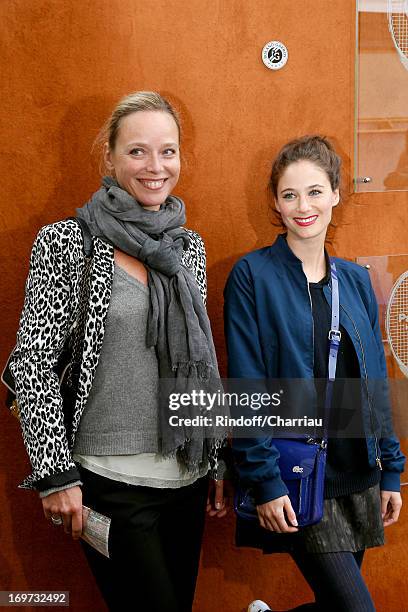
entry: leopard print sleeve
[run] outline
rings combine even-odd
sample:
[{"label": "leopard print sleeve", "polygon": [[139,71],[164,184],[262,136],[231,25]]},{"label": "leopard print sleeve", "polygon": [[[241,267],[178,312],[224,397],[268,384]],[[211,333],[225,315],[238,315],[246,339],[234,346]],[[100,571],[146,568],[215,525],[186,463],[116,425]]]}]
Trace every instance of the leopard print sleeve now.
[{"label": "leopard print sleeve", "polygon": [[187,229],[190,240],[190,242],[188,250],[183,252],[182,263],[192,271],[196,279],[197,284],[200,290],[204,304],[206,304],[207,292],[206,263],[206,254],[204,242],[200,235],[195,231]]},{"label": "leopard print sleeve", "polygon": [[[25,300],[17,336],[17,342],[10,365],[11,371],[15,380],[17,400],[19,404],[23,437],[32,467],[32,473],[21,486],[25,488],[40,488],[37,483],[50,475],[67,473],[69,479],[74,479],[76,468],[69,451],[63,419],[62,403],[57,376],[53,370],[72,321],[73,292],[70,259],[73,255],[72,242],[72,232],[80,232],[75,223],[69,229],[69,222],[61,222],[41,229],[34,243],[31,255],[29,272],[26,284]],[[65,244],[62,235],[66,236]]]}]

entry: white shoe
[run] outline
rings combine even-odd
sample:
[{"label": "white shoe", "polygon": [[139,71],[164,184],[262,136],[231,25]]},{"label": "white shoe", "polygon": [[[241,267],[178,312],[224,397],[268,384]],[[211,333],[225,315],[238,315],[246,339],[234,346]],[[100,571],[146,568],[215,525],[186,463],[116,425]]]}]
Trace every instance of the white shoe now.
[{"label": "white shoe", "polygon": [[253,602],[249,604],[247,611],[248,612],[265,612],[270,611],[270,609],[268,605],[264,602],[260,600],[254,600]]}]

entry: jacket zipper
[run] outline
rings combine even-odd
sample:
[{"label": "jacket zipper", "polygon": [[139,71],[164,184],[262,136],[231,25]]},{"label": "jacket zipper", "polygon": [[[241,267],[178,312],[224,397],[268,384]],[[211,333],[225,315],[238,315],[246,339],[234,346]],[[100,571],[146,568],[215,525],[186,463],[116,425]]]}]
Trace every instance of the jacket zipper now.
[{"label": "jacket zipper", "polygon": [[[371,400],[368,384],[368,378],[364,348],[362,343],[360,334],[358,329],[354,321],[345,307],[340,303],[340,307],[345,313],[351,322],[356,333],[361,350],[363,359],[364,377],[369,409],[370,417],[370,422],[372,431],[374,438],[375,444],[376,464],[379,469],[382,470],[382,465],[380,457],[379,446],[377,437],[374,430],[372,409]],[[330,284],[329,286],[330,291],[332,291]]]},{"label": "jacket zipper", "polygon": [[308,280],[307,282],[307,288],[309,297],[310,305],[310,309],[312,321],[312,350],[313,348],[312,357],[312,369],[314,369],[314,346],[315,342],[314,333],[314,329],[313,310],[313,306],[311,294]]}]

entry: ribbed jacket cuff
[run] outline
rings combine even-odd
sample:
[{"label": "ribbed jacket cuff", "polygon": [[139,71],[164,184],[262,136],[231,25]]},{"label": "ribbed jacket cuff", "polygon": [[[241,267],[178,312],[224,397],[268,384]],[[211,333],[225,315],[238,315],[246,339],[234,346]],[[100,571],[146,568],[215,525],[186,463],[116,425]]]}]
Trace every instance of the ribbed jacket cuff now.
[{"label": "ribbed jacket cuff", "polygon": [[400,492],[400,476],[401,476],[399,472],[394,472],[383,470],[381,474],[380,489],[385,491],[389,491]]},{"label": "ribbed jacket cuff", "polygon": [[288,490],[285,484],[281,478],[277,477],[276,479],[255,483],[257,484],[253,485],[255,501],[256,505],[263,504],[283,496],[288,495]]}]

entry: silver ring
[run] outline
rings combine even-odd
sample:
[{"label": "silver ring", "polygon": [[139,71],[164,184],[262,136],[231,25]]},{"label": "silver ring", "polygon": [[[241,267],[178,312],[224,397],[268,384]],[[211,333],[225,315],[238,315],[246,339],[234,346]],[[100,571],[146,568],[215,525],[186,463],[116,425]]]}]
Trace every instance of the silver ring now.
[{"label": "silver ring", "polygon": [[51,515],[51,520],[54,526],[59,526],[63,524],[63,520],[62,520],[61,516],[55,515]]}]

